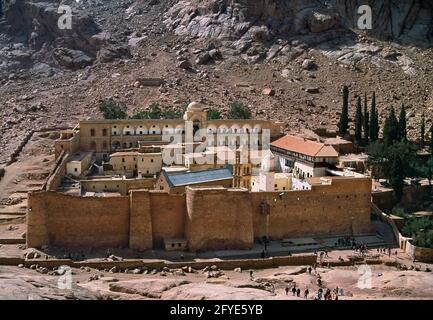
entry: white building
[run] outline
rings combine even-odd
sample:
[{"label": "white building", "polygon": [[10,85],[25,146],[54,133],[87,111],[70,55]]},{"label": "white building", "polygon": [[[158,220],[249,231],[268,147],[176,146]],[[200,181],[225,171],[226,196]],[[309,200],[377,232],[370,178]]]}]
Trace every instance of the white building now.
[{"label": "white building", "polygon": [[271,143],[271,149],[276,158],[276,162],[277,170],[284,172],[292,173],[294,178],[295,177],[302,179],[313,177],[322,177],[327,175],[327,169],[334,168],[338,161],[339,154],[333,147],[319,142],[308,140],[304,138],[290,135],[287,135]]}]

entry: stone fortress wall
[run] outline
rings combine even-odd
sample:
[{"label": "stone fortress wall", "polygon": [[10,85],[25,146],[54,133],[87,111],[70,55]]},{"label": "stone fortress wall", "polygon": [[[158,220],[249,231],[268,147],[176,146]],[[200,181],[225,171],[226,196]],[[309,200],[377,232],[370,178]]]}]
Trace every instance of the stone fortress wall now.
[{"label": "stone fortress wall", "polygon": [[367,178],[350,179],[340,178],[333,178],[331,184],[314,186],[309,190],[301,191],[252,193],[242,189],[228,189],[221,187],[187,187],[185,193],[176,195],[158,191],[138,190],[131,190],[129,196],[97,197],[77,197],[54,192],[34,192],[29,194],[28,215],[27,246],[36,248],[46,245],[69,247],[84,247],[103,248],[126,247],[137,250],[144,250],[163,247],[163,239],[182,238],[187,240],[190,251],[197,251],[235,249],[248,249],[252,247],[254,238],[267,235],[275,239],[323,235],[366,234],[372,231],[370,223],[371,203],[371,180]]}]

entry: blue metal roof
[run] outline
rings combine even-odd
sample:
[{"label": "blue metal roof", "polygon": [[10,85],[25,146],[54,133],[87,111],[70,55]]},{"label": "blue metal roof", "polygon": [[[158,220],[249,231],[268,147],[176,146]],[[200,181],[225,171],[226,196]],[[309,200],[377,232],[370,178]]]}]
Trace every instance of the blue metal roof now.
[{"label": "blue metal roof", "polygon": [[170,187],[184,186],[215,181],[227,180],[233,178],[232,171],[228,168],[221,169],[214,169],[202,171],[191,172],[169,173],[163,171],[166,180]]}]

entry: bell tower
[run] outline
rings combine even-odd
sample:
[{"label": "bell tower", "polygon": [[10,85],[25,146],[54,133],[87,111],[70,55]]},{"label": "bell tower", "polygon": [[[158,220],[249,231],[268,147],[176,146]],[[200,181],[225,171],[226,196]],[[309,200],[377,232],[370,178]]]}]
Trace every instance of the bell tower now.
[{"label": "bell tower", "polygon": [[251,190],[252,162],[251,164],[250,153],[248,148],[242,146],[236,150],[236,154],[235,163],[233,166],[233,188],[243,188]]}]

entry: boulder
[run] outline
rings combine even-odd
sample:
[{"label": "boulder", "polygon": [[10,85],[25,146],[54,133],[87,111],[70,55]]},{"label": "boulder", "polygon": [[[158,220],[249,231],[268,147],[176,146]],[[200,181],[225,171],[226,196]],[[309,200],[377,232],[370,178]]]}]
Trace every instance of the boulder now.
[{"label": "boulder", "polygon": [[265,88],[262,90],[262,94],[266,96],[275,96],[275,90],[270,88]]},{"label": "boulder", "polygon": [[94,58],[88,55],[82,51],[65,48],[56,48],[53,53],[55,58],[60,65],[74,70],[83,68],[92,64],[94,60]]},{"label": "boulder", "polygon": [[180,62],[177,65],[178,68],[185,69],[189,69],[193,66],[191,64],[188,60],[184,60]]},{"label": "boulder", "polygon": [[206,64],[210,61],[211,61],[211,57],[209,53],[207,52],[199,56],[196,60],[196,64],[197,64],[201,65]]},{"label": "boulder", "polygon": [[302,64],[302,68],[305,70],[315,70],[317,67],[317,65],[314,60],[310,59],[305,59]]},{"label": "boulder", "polygon": [[318,33],[333,29],[340,25],[340,19],[338,15],[334,13],[324,10],[314,10],[308,18],[308,27],[312,33]]}]

